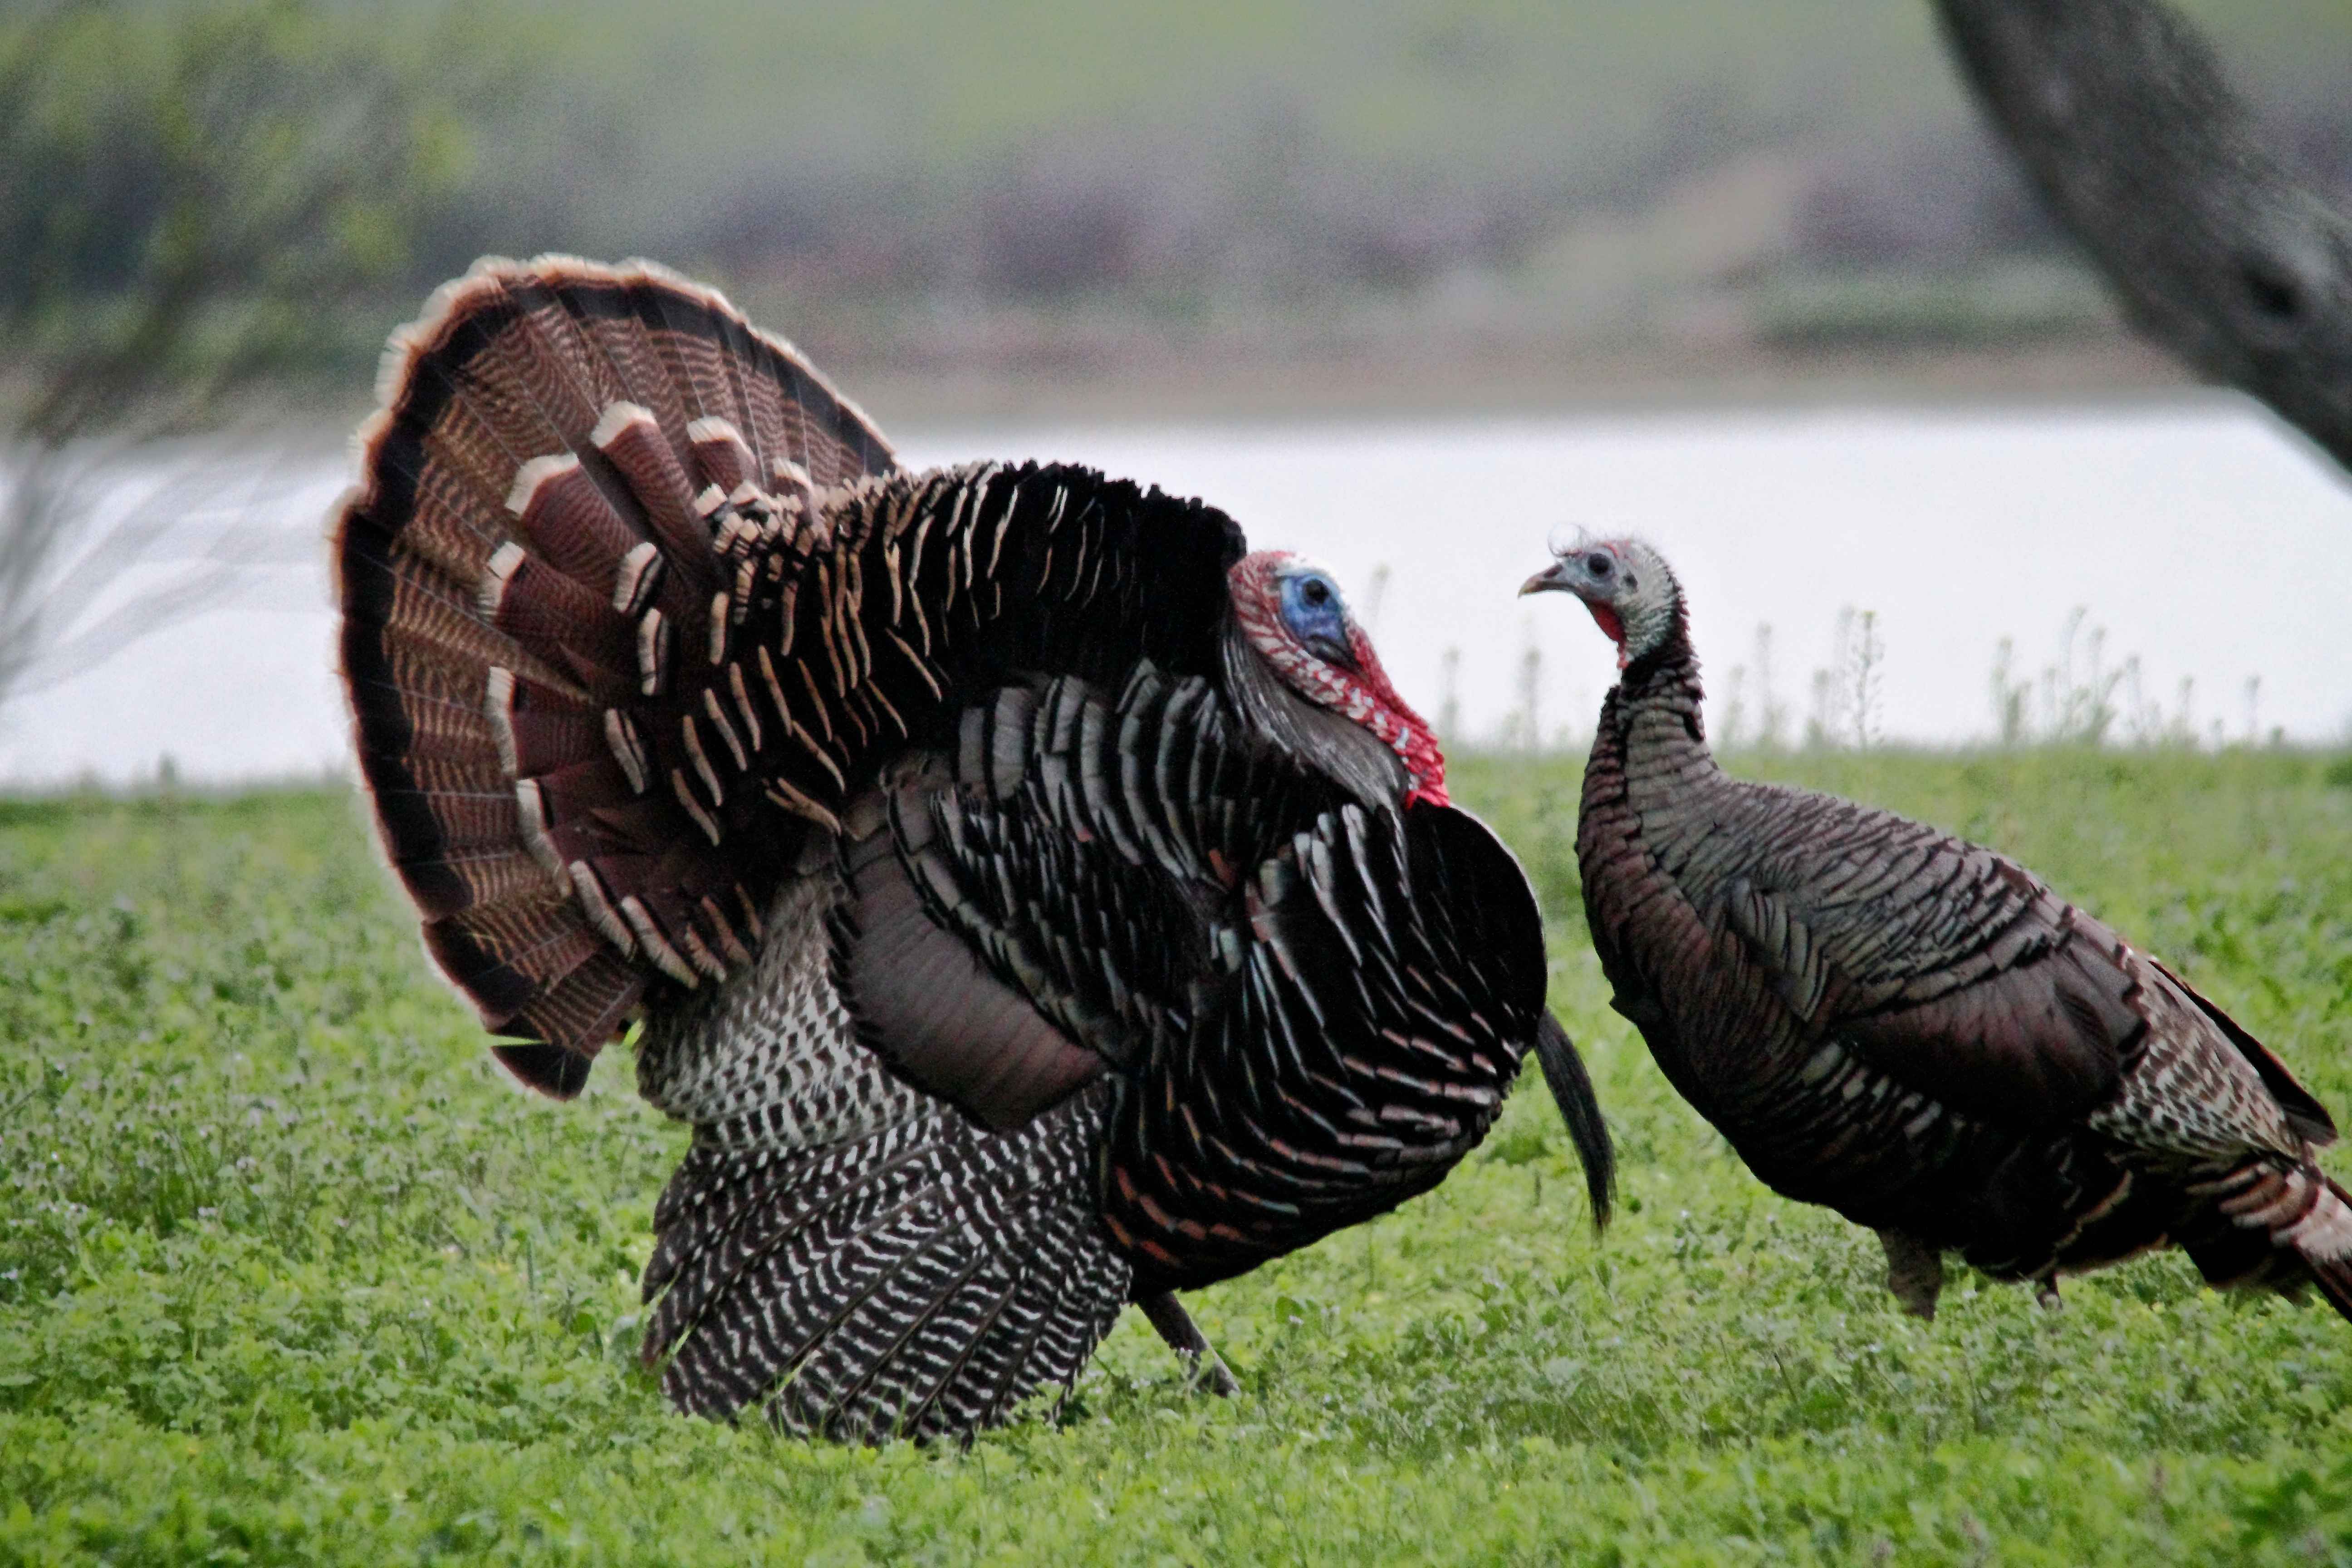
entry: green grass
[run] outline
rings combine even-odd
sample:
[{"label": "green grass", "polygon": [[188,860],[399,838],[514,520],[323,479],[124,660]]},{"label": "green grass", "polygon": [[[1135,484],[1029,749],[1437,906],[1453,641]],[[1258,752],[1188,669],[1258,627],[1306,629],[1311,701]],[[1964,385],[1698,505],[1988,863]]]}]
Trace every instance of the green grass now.
[{"label": "green grass", "polygon": [[[1932,1327],[1898,1316],[1878,1284],[1875,1243],[1832,1216],[1771,1198],[1665,1087],[1603,990],[1575,912],[1573,762],[1463,763],[1458,786],[1523,852],[1555,921],[1553,1002],[1586,1051],[1622,1144],[1622,1213],[1604,1243],[1591,1238],[1573,1167],[1539,1087],[1515,1098],[1496,1137],[1441,1190],[1395,1215],[1197,1297],[1196,1310],[1246,1385],[1232,1403],[1189,1397],[1148,1328],[1123,1322],[1059,1426],[1032,1422],[958,1452],[835,1450],[675,1417],[632,1363],[652,1202],[682,1136],[635,1100],[621,1059],[569,1107],[526,1098],[489,1064],[469,1016],[429,977],[408,918],[341,795],[0,804],[0,1563],[1156,1561],[2291,1563],[2352,1560],[2352,1330],[2321,1310],[2215,1297],[2170,1257],[2070,1284],[2061,1314],[1962,1273]],[[2339,1108],[2352,1109],[2352,768],[2297,754],[2035,754],[1786,758],[1766,770],[1906,809],[2008,847],[2210,990]]]}]

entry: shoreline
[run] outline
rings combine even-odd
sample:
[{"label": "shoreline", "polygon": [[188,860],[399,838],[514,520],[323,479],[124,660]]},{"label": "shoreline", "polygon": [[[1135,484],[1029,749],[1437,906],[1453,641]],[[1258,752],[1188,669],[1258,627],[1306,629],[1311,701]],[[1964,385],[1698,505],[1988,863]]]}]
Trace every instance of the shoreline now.
[{"label": "shoreline", "polygon": [[[2102,637],[2107,671],[2145,654],[2127,707],[2208,733],[2218,717],[2232,738],[2282,725],[2294,740],[2329,743],[2346,734],[2346,626],[2339,613],[2347,489],[2275,422],[2231,393],[2107,384],[2057,403],[2012,379],[1973,383],[1949,360],[1928,395],[1914,381],[1860,394],[1824,377],[1808,411],[1790,397],[1632,405],[1629,399],[1484,416],[1422,402],[1256,419],[1216,407],[1214,423],[1183,424],[1157,395],[1150,424],[1117,424],[1122,410],[1097,405],[1066,425],[946,425],[877,410],[910,464],[1061,456],[1213,500],[1265,541],[1277,539],[1368,584],[1391,567],[1412,592],[1381,595],[1371,615],[1399,689],[1443,695],[1457,742],[1500,736],[1539,653],[1545,738],[1596,700],[1606,659],[1570,617],[1536,618],[1502,597],[1557,524],[1623,527],[1686,552],[1693,586],[1713,607],[1702,650],[1725,675],[1759,661],[1748,630],[1774,625],[1780,692],[1802,708],[1806,671],[1841,667],[1832,628],[1842,609],[1870,608],[1885,629],[1885,680],[1874,731],[1906,744],[1969,743],[1985,731],[1985,671],[2002,668],[1999,638],[2014,639],[2017,680],[2102,658],[2074,634]],[[331,675],[334,637],[320,522],[348,477],[342,425],[246,422],[194,451],[142,455],[159,479],[175,465],[236,487],[190,523],[182,555],[226,542],[254,561],[235,598],[0,712],[0,776],[9,787],[136,776],[173,752],[184,781],[310,773],[344,754],[349,723]],[[2228,578],[2183,577],[2177,566],[2223,536],[2254,547]],[[1971,562],[1992,574],[1978,592],[1952,581]],[[961,399],[934,416],[987,417]]]},{"label": "shoreline", "polygon": [[[1041,345],[1032,353],[986,360],[964,356],[929,365],[809,353],[827,379],[889,433],[939,429],[1172,426],[1199,428],[1249,422],[1286,427],[1409,418],[1444,422],[1664,413],[1884,408],[1896,410],[2136,406],[2231,395],[2199,381],[2168,354],[2132,337],[1962,348],[1914,345],[1793,349],[1752,343],[1656,343],[1614,350],[1563,338],[1437,345],[1355,342],[1292,355],[1067,353]],[[257,387],[211,435],[266,435],[272,446],[329,448],[344,443],[373,409],[372,387],[358,378],[344,385],[311,380]]]},{"label": "shoreline", "polygon": [[1337,353],[1268,358],[1201,354],[1148,365],[1132,360],[1050,365],[910,367],[900,363],[822,365],[828,376],[887,429],[912,426],[1217,424],[1245,418],[1293,425],[1403,416],[1458,419],[1668,411],[1881,406],[1899,408],[2137,404],[2203,389],[2169,354],[2129,338],[2022,347],[1783,350],[1747,343],[1609,350],[1558,340],[1405,353],[1381,344],[1350,345]]}]

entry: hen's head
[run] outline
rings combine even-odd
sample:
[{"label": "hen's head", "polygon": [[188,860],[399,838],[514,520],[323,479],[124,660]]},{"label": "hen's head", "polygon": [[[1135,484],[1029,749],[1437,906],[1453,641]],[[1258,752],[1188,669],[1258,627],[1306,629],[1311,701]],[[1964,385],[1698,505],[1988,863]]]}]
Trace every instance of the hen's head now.
[{"label": "hen's head", "polygon": [[1332,574],[1303,556],[1282,550],[1250,553],[1229,569],[1228,579],[1238,637],[1286,689],[1319,714],[1330,715],[1375,739],[1394,758],[1386,781],[1370,776],[1357,748],[1299,714],[1250,700],[1255,683],[1229,658],[1228,673],[1245,710],[1290,750],[1317,761],[1368,799],[1386,794],[1390,804],[1447,804],[1442,752],[1427,723],[1395,692],[1369,638],[1351,615]]},{"label": "hen's head", "polygon": [[1560,592],[1571,593],[1584,603],[1598,626],[1617,645],[1620,669],[1662,647],[1678,634],[1686,635],[1683,596],[1677,581],[1660,552],[1642,541],[1623,537],[1600,540],[1580,539],[1568,548],[1555,548],[1554,564],[1527,579],[1519,593]]}]

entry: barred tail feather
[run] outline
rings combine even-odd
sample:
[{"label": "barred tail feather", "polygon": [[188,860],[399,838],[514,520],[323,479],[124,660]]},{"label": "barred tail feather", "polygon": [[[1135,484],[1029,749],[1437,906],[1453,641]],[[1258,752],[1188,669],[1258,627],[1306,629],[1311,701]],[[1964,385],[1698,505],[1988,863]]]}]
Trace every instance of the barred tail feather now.
[{"label": "barred tail feather", "polygon": [[1097,1089],[1011,1133],[989,1133],[945,1109],[825,1150],[769,1152],[699,1145],[675,1176],[656,1216],[660,1240],[645,1288],[656,1304],[644,1351],[649,1363],[664,1362],[665,1389],[683,1410],[722,1418],[756,1405],[784,1428],[855,1441],[961,1436],[1003,1419],[1024,1396],[1075,1378],[1130,1295],[1129,1268],[1112,1250],[1094,1209],[1088,1178],[1108,1094]]},{"label": "barred tail feather", "polygon": [[2352,1321],[2352,1259],[2332,1259],[2324,1261],[2309,1261],[2313,1279],[2324,1299],[2343,1318]]},{"label": "barred tail feather", "polygon": [[2338,1183],[2314,1171],[2308,1173],[2322,1184],[2310,1211],[2284,1235],[2308,1268],[2320,1292],[2338,1314],[2352,1321],[2352,1196]]},{"label": "barred tail feather", "polygon": [[614,268],[549,257],[525,265],[488,259],[435,296],[422,320],[395,337],[383,363],[381,410],[362,432],[362,482],[339,503],[334,548],[342,610],[341,666],[362,766],[389,857],[421,909],[428,949],[494,1031],[529,1042],[499,1054],[528,1083],[559,1096],[578,1091],[591,1058],[661,974],[690,985],[737,963],[779,868],[742,844],[720,860],[701,803],[646,767],[644,735],[673,736],[680,720],[661,679],[668,662],[698,657],[710,637],[722,562],[696,498],[751,485],[804,531],[818,490],[893,467],[887,444],[786,344],[756,332],[719,296],[641,262]]},{"label": "barred tail feather", "polygon": [[638,1045],[639,1089],[656,1107],[696,1125],[695,1142],[656,1209],[656,1245],[644,1280],[651,1312],[644,1350],[682,1409],[722,1418],[758,1406],[787,1428],[856,1440],[963,1436],[1000,1421],[1029,1393],[1073,1379],[1131,1293],[1129,1266],[1112,1252],[1094,1204],[1096,1153],[1108,1108],[1108,1086],[1095,1085],[1011,1131],[992,1132],[898,1077],[859,1040],[835,984],[825,931],[843,889],[829,845],[813,847],[765,910],[763,944],[746,973],[654,1013]]},{"label": "barred tail feather", "polygon": [[2352,1321],[2352,1259],[2338,1258],[2324,1260],[2307,1259],[2313,1279],[2322,1296],[2341,1317]]},{"label": "barred tail feather", "polygon": [[2352,1194],[2310,1163],[2293,1165],[2259,1158],[2188,1189],[2201,1213],[2179,1239],[2210,1285],[2231,1289],[2271,1289],[2294,1296],[2314,1284],[2338,1313],[2352,1321]]}]

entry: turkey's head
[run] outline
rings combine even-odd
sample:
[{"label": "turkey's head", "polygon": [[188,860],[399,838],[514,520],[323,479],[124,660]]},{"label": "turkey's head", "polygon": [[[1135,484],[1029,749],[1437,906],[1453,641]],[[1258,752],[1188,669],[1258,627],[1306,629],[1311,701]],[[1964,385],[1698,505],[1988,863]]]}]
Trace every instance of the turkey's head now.
[{"label": "turkey's head", "polygon": [[1367,635],[1354,620],[1333,575],[1309,560],[1288,551],[1265,551],[1246,555],[1227,572],[1233,611],[1224,658],[1227,690],[1247,721],[1289,752],[1328,773],[1367,804],[1392,808],[1417,801],[1447,805],[1442,752],[1427,723],[1395,692]]},{"label": "turkey's head", "polygon": [[1617,646],[1620,669],[1662,647],[1685,629],[1685,615],[1680,585],[1663,557],[1652,547],[1637,539],[1620,538],[1604,540],[1580,540],[1567,549],[1555,548],[1555,563],[1528,579],[1519,591],[1521,595],[1542,592],[1571,593],[1584,603],[1598,626]]}]

